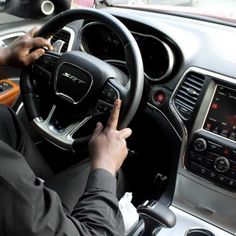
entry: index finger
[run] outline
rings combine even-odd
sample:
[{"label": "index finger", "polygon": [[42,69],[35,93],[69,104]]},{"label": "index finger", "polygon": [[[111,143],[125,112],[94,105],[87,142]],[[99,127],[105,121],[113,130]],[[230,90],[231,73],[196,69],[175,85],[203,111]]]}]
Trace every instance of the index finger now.
[{"label": "index finger", "polygon": [[110,115],[109,119],[107,123],[107,128],[116,129],[117,129],[118,122],[120,110],[121,105],[121,101],[120,99],[116,99],[114,103],[114,105]]}]

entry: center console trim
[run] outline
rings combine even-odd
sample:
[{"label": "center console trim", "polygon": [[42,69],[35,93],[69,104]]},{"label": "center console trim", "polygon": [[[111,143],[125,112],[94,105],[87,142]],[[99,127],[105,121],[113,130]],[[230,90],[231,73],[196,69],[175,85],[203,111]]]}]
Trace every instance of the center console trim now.
[{"label": "center console trim", "polygon": [[220,236],[224,235],[225,236],[232,236],[235,234],[231,234],[223,230],[196,217],[188,213],[173,206],[170,206],[170,208],[176,216],[178,220],[177,220],[176,224],[173,228],[167,229],[169,228],[164,228],[156,235],[159,236],[172,236],[176,235],[181,236],[186,236],[189,231],[190,230],[197,229],[201,229],[209,231],[216,236]]}]

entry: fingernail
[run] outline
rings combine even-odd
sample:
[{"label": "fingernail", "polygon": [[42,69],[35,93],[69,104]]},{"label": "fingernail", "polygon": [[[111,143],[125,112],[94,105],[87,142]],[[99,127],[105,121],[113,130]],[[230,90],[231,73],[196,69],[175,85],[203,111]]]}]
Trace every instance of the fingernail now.
[{"label": "fingernail", "polygon": [[119,105],[121,102],[121,100],[120,99],[116,99],[115,101],[115,105]]}]

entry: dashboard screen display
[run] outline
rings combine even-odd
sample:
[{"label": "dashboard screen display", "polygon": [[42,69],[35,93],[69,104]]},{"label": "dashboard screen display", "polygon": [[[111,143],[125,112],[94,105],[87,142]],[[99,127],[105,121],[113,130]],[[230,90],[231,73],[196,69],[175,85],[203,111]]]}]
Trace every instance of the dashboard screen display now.
[{"label": "dashboard screen display", "polygon": [[220,86],[218,85],[215,92],[213,99],[210,106],[209,111],[204,124],[204,129],[219,135],[230,139],[236,141],[236,91],[225,87],[224,86]]}]

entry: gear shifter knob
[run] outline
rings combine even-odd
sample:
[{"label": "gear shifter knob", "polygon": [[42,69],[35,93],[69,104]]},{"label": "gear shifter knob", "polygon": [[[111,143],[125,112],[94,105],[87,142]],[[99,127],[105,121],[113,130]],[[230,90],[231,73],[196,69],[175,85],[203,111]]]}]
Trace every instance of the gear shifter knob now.
[{"label": "gear shifter knob", "polygon": [[168,228],[170,228],[174,226],[176,222],[176,217],[174,213],[167,207],[161,204],[156,201],[152,200],[151,201],[147,200],[142,205],[138,206],[137,211],[142,219],[143,219],[145,226],[144,231],[141,236],[151,236],[158,231],[163,227]]}]

